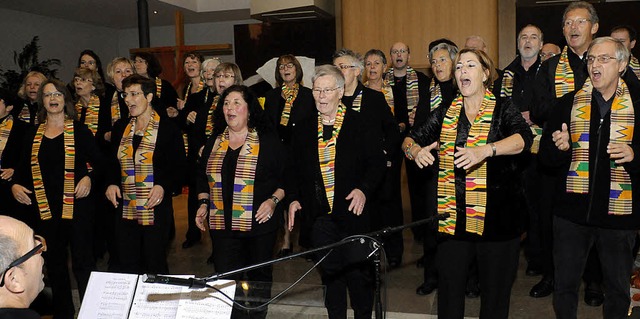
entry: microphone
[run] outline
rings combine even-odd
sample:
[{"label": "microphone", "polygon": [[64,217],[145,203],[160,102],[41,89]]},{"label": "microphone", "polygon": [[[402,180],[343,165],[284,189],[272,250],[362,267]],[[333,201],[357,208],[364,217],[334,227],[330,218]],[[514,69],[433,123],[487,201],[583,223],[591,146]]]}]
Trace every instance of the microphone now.
[{"label": "microphone", "polygon": [[191,278],[180,278],[167,276],[163,276],[154,274],[143,274],[142,280],[146,283],[159,283],[171,285],[183,286],[196,289],[201,288],[206,288],[207,284],[205,280],[201,279]]}]

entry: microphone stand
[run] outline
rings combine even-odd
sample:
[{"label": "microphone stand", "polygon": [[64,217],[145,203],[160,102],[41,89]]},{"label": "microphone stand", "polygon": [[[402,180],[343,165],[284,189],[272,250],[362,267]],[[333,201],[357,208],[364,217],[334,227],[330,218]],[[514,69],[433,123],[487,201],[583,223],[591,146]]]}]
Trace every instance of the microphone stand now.
[{"label": "microphone stand", "polygon": [[374,303],[375,319],[383,319],[383,311],[381,295],[381,255],[380,251],[381,243],[376,238],[401,231],[407,228],[412,228],[433,222],[437,220],[443,220],[449,217],[448,213],[444,214],[439,214],[411,223],[394,227],[389,227],[370,233],[350,236],[331,244],[263,262],[222,273],[215,273],[207,277],[176,280],[177,278],[166,276],[161,276],[150,274],[144,275],[143,280],[148,283],[159,283],[177,285],[199,288],[207,286],[206,283],[229,277],[235,274],[241,273],[285,261],[319,252],[330,250],[354,242],[358,242],[363,245],[367,240],[373,241],[373,251],[366,257],[370,259],[373,255],[373,261],[375,268],[375,286]]}]

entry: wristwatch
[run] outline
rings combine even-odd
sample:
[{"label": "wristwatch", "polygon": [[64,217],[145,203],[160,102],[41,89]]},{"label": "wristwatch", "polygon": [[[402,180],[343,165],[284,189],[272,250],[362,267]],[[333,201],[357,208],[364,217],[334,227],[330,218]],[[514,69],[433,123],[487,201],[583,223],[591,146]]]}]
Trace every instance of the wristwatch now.
[{"label": "wristwatch", "polygon": [[278,197],[274,195],[273,195],[269,198],[277,205],[280,201],[280,199],[278,199]]}]

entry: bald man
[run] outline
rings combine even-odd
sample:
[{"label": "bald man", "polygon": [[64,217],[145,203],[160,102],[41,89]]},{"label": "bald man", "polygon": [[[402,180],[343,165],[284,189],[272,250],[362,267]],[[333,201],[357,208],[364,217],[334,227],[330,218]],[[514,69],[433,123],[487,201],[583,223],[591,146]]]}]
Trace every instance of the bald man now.
[{"label": "bald man", "polygon": [[557,45],[553,43],[545,43],[542,48],[540,52],[541,63],[542,62],[543,62],[550,58],[554,57],[562,52],[561,48]]},{"label": "bald man", "polygon": [[16,318],[25,319],[39,319],[40,315],[28,308],[44,287],[42,268],[44,263],[41,253],[46,250],[46,244],[42,238],[35,235],[32,229],[22,222],[7,216],[0,216],[0,271],[2,271],[0,279],[0,319]]},{"label": "bald man", "polygon": [[474,49],[486,52],[487,48],[486,43],[482,37],[477,35],[473,35],[466,38],[464,48],[469,49]]}]

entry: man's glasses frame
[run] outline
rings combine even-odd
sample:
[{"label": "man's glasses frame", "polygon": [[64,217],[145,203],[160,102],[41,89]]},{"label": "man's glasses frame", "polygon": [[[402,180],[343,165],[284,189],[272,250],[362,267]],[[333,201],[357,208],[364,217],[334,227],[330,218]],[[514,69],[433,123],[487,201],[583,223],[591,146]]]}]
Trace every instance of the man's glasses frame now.
[{"label": "man's glasses frame", "polygon": [[34,235],[34,239],[40,243],[28,252],[11,263],[8,266],[1,274],[0,281],[0,287],[3,287],[5,282],[5,275],[11,268],[16,267],[22,264],[32,257],[36,255],[40,254],[46,251],[47,247],[45,239],[41,236],[37,235]]}]

